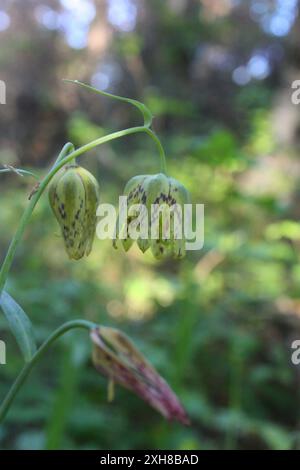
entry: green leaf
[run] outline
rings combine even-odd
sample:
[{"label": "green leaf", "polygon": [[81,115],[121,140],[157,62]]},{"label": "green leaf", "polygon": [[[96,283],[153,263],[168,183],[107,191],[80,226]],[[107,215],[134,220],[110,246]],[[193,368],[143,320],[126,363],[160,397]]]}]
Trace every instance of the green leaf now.
[{"label": "green leaf", "polygon": [[36,346],[34,338],[33,329],[31,322],[28,317],[24,311],[7,292],[3,291],[0,300],[0,305],[4,313],[9,324],[11,330],[17,342],[26,362],[29,362],[36,350]]},{"label": "green leaf", "polygon": [[142,114],[144,119],[144,126],[146,127],[150,127],[152,122],[153,117],[152,114],[148,108],[142,103],[136,100],[123,97],[102,91],[95,88],[91,86],[77,80],[63,79],[65,80],[62,81],[71,83],[76,84],[87,89],[103,96],[104,96],[121,101],[128,103],[134,106],[139,109],[139,110]]}]

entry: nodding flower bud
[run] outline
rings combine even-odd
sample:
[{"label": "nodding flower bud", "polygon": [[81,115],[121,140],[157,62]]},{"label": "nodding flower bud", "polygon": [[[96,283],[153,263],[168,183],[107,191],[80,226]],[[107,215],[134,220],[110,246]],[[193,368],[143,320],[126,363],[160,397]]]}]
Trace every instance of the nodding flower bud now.
[{"label": "nodding flower bud", "polygon": [[190,424],[189,418],[177,397],[166,382],[135,347],[126,335],[120,331],[109,327],[100,326],[91,330],[91,338],[94,345],[93,352],[93,362],[97,371],[109,378],[110,384],[117,383],[130,390],[136,394],[169,420],[176,420],[186,425]]},{"label": "nodding flower bud", "polygon": [[[120,215],[118,220],[115,235],[114,245],[115,249],[117,239],[121,239],[125,252],[129,249],[136,239],[140,249],[144,252],[150,247],[155,258],[159,259],[167,257],[181,258],[185,256],[184,217],[183,219],[184,205],[190,203],[190,197],[188,192],[184,186],[175,179],[161,173],[156,175],[146,175],[136,176],[129,180],[124,190],[124,194],[127,198],[127,215],[122,226],[120,223]],[[133,239],[130,232],[130,227],[146,226],[146,230],[140,230],[140,235]],[[133,206],[137,207],[136,205],[144,206],[145,211],[135,211]]]},{"label": "nodding flower bud", "polygon": [[49,199],[51,207],[60,226],[64,241],[67,253],[70,259],[80,260],[84,255],[88,256],[91,251],[95,233],[96,223],[96,212],[99,199],[99,186],[97,181],[92,174],[85,169],[75,164],[64,167],[54,177],[49,186]]}]

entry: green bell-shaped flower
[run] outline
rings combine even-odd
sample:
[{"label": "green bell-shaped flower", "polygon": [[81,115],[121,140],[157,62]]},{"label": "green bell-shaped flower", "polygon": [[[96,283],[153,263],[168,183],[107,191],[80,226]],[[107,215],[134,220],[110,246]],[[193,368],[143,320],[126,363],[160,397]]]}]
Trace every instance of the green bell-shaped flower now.
[{"label": "green bell-shaped flower", "polygon": [[[189,194],[185,187],[175,179],[160,173],[156,175],[142,175],[133,177],[126,185],[124,190],[124,194],[127,198],[127,209],[125,218],[123,217],[120,224],[120,213],[117,223],[114,242],[114,246],[117,247],[117,239],[120,239],[126,252],[131,247],[135,240],[136,240],[140,249],[144,252],[150,247],[155,258],[159,259],[171,256],[177,258],[182,258],[185,254],[184,219],[184,205],[189,203],[190,199]],[[132,229],[139,227],[139,232],[134,239],[132,233]],[[142,206],[143,210],[139,210],[138,206]]]},{"label": "green bell-shaped flower", "polygon": [[49,199],[51,207],[60,226],[64,241],[66,250],[70,259],[80,260],[84,255],[88,256],[91,251],[95,233],[96,223],[96,212],[99,199],[99,186],[97,181],[92,174],[85,169],[75,164],[63,167],[54,177],[49,186]]}]

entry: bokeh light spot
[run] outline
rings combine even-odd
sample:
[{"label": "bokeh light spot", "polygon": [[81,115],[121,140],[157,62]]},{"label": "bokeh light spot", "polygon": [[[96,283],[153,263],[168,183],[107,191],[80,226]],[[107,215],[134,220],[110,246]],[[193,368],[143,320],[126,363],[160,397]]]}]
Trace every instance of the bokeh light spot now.
[{"label": "bokeh light spot", "polygon": [[268,59],[262,55],[256,54],[249,61],[247,65],[247,69],[249,73],[253,78],[262,80],[266,78],[270,73],[270,67]]},{"label": "bokeh light spot", "polygon": [[10,16],[5,12],[0,10],[0,31],[5,31],[10,25]]},{"label": "bokeh light spot", "polygon": [[240,86],[244,86],[244,85],[248,84],[251,78],[247,67],[245,66],[239,66],[233,71],[232,78],[235,83]]},{"label": "bokeh light spot", "polygon": [[108,20],[113,26],[122,31],[127,32],[134,30],[136,23],[137,11],[137,7],[132,0],[108,0],[108,12],[107,14]]}]

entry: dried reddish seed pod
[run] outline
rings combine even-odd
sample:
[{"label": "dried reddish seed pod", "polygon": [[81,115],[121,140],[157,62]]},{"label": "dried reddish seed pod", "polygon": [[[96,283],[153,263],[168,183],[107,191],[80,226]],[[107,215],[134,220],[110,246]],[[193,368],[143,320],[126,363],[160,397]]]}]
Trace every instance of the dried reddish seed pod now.
[{"label": "dried reddish seed pod", "polygon": [[110,379],[110,383],[114,382],[119,384],[132,391],[158,411],[169,420],[176,420],[186,425],[190,424],[189,418],[177,397],[166,382],[143,356],[135,347],[126,335],[114,328],[100,326],[91,330],[91,338],[94,344],[93,353],[93,362],[97,370]]}]

